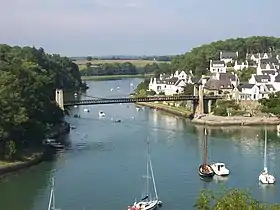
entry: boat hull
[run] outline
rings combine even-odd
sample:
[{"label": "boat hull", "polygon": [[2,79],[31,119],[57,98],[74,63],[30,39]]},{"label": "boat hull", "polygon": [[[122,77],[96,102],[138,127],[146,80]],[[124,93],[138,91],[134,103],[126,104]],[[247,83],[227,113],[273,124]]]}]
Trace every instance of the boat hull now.
[{"label": "boat hull", "polygon": [[274,176],[269,174],[260,174],[259,179],[260,183],[263,184],[275,184],[276,180]]},{"label": "boat hull", "polygon": [[208,172],[203,171],[203,165],[200,165],[198,170],[199,174],[200,177],[205,178],[212,178],[214,175],[215,174],[213,170],[210,165],[206,165],[207,169],[208,167]]},{"label": "boat hull", "polygon": [[151,210],[155,209],[159,206],[161,206],[162,202],[157,200],[153,200],[151,201],[142,201],[134,203],[134,205],[130,207],[128,207],[128,210]]}]

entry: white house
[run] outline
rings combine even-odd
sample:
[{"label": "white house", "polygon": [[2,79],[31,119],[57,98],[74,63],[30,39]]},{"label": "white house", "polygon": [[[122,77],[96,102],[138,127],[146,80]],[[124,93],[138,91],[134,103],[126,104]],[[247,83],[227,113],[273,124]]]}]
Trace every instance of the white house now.
[{"label": "white house", "polygon": [[257,75],[262,75],[263,73],[263,71],[267,71],[274,72],[272,71],[276,72],[277,69],[276,68],[274,64],[272,63],[263,63],[259,62],[257,68]]},{"label": "white house", "polygon": [[240,70],[247,69],[249,66],[247,59],[245,62],[241,62],[236,60],[235,62],[234,69],[236,70]]},{"label": "white house", "polygon": [[225,64],[226,64],[230,62],[234,62],[232,61],[237,60],[238,56],[238,52],[231,52],[221,51],[220,54],[220,60],[225,62]]},{"label": "white house", "polygon": [[255,84],[243,84],[238,87],[239,93],[239,100],[258,100],[263,98],[267,98],[269,93],[267,90],[267,87],[264,85],[259,85],[259,86]]},{"label": "white house", "polygon": [[180,74],[178,70],[174,73],[173,77],[183,80],[186,82],[187,82],[188,78],[188,76],[185,71],[181,71]]},{"label": "white house", "polygon": [[158,94],[162,92],[166,95],[171,95],[181,93],[184,91],[184,86],[185,88],[186,83],[184,80],[174,77],[172,78],[151,78],[149,85],[149,90],[153,90],[154,91]]},{"label": "white house", "polygon": [[269,74],[257,75],[253,74],[249,80],[249,84],[264,85],[272,85],[275,90],[273,91],[280,91],[280,74],[278,72],[274,72],[274,74]]},{"label": "white house", "polygon": [[210,60],[210,72],[213,73],[226,73],[226,63],[224,61],[216,60]]},{"label": "white house", "polygon": [[254,62],[259,63],[260,60],[263,59],[267,59],[272,57],[272,54],[270,53],[262,53],[248,54],[247,52],[246,57],[248,60],[256,61]]}]

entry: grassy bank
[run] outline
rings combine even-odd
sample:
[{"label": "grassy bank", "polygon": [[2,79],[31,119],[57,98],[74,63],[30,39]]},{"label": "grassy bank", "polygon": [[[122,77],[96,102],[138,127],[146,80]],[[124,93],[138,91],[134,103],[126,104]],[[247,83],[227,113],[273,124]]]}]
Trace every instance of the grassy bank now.
[{"label": "grassy bank", "polygon": [[177,107],[161,103],[149,102],[138,102],[137,105],[144,106],[152,108],[159,110],[179,116],[187,117],[192,113],[184,107]]},{"label": "grassy bank", "polygon": [[82,76],[82,80],[86,81],[93,80],[114,80],[126,78],[144,78],[149,77],[154,75],[152,74],[138,74],[136,75],[110,75],[94,76]]}]

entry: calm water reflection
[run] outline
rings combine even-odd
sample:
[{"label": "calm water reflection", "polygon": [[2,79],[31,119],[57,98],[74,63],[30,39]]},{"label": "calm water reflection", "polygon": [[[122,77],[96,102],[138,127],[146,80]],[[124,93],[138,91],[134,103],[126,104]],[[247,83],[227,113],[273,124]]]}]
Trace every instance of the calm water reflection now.
[{"label": "calm water reflection", "polygon": [[[143,183],[142,176],[145,172],[145,142],[148,135],[151,139],[152,153],[152,158],[159,195],[164,203],[163,209],[173,209],[180,210],[191,209],[200,190],[204,188],[219,190],[221,184],[231,187],[249,188],[255,197],[266,202],[277,202],[278,198],[279,184],[263,189],[258,184],[258,176],[263,166],[263,144],[264,131],[262,127],[252,128],[247,127],[239,128],[208,128],[209,136],[208,157],[210,161],[223,161],[229,166],[231,173],[228,179],[223,180],[215,178],[212,182],[208,183],[201,181],[197,173],[198,165],[202,163],[203,140],[203,126],[194,126],[184,119],[146,108],[137,111],[134,104],[115,104],[111,105],[83,106],[72,109],[71,114],[67,119],[76,129],[71,131],[70,135],[66,136],[66,140],[70,143],[69,148],[53,162],[47,162],[16,175],[11,176],[1,181],[0,186],[0,196],[1,210],[35,210],[47,208],[48,198],[51,183],[50,179],[53,174],[56,179],[56,195],[57,206],[63,209],[74,210],[83,208],[104,210],[119,209],[124,209],[142,194]],[[90,89],[87,91],[87,95],[106,97],[111,97],[128,95],[141,80],[137,79],[128,79],[124,80],[89,82]],[[280,160],[280,142],[275,131],[268,131],[268,167],[276,177],[280,177],[280,170],[276,163]],[[105,119],[99,119],[98,113],[102,109],[106,114]],[[114,123],[111,118],[121,119],[122,123]],[[72,118],[75,113],[81,114],[81,118]],[[83,112],[83,108],[90,108],[90,113]]]}]

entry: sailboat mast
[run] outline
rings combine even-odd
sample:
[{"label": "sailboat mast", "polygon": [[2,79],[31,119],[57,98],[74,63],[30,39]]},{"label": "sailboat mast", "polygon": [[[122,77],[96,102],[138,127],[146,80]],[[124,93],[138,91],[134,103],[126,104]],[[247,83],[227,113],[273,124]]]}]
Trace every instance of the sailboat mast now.
[{"label": "sailboat mast", "polygon": [[53,194],[53,189],[52,187],[49,200],[48,209],[48,210],[52,210],[52,206]]},{"label": "sailboat mast", "polygon": [[203,161],[203,165],[206,165],[207,163],[207,132],[205,127],[204,129],[204,154]]},{"label": "sailboat mast", "polygon": [[153,184],[155,194],[156,198],[157,199],[158,199],[158,195],[156,186],[154,176],[153,169],[151,161],[151,158],[149,157],[150,160],[149,161],[150,165],[151,173]]},{"label": "sailboat mast", "polygon": [[267,129],[265,124],[265,138],[264,153],[264,170],[267,170]]},{"label": "sailboat mast", "polygon": [[147,150],[146,165],[146,175],[147,173],[146,177],[147,175],[146,180],[147,178],[146,183],[146,192],[149,197],[150,200],[149,185],[149,178],[150,180],[149,171],[149,138],[147,138],[147,143],[148,147]]}]

